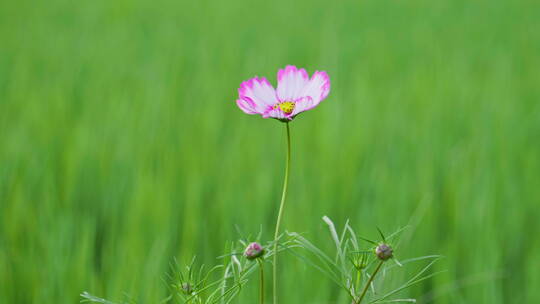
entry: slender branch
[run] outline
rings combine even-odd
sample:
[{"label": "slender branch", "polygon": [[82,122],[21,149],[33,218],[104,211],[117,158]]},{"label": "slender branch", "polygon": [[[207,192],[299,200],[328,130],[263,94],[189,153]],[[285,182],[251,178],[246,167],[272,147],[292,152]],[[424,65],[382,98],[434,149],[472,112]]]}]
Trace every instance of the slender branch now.
[{"label": "slender branch", "polygon": [[291,151],[290,136],[290,132],[289,123],[286,121],[287,144],[286,165],[282,196],[277,219],[274,237],[274,244],[273,267],[273,303],[277,304],[278,300],[277,299],[278,282],[277,277],[277,249],[280,225],[284,208],[285,199],[286,199],[288,183]]},{"label": "slender branch", "polygon": [[360,286],[361,278],[361,270],[359,269],[357,269],[357,274],[355,288],[355,293],[359,290]]},{"label": "slender branch", "polygon": [[264,265],[260,258],[257,258],[257,261],[259,265],[260,269],[260,304],[264,304]]},{"label": "slender branch", "polygon": [[360,304],[364,297],[369,287],[373,281],[375,277],[379,271],[381,267],[384,262],[382,259],[377,266],[375,270],[369,279],[364,288],[360,296],[357,301],[355,301],[356,304]]}]

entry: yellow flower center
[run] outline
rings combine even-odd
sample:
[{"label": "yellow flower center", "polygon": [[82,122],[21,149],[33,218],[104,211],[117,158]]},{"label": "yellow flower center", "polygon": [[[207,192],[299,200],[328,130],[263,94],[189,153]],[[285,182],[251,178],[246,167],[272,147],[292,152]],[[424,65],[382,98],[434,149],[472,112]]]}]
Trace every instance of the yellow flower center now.
[{"label": "yellow flower center", "polygon": [[276,109],[278,106],[283,112],[287,114],[291,114],[293,111],[295,107],[295,103],[293,102],[287,101],[289,102],[283,102],[276,105]]}]

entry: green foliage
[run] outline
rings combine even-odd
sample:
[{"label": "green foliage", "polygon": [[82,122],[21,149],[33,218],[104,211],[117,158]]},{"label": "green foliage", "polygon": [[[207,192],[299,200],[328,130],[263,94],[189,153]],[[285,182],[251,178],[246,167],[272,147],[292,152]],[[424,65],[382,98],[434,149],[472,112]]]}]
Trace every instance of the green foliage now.
[{"label": "green foliage", "polygon": [[[432,260],[412,277],[398,287],[385,293],[381,293],[380,290],[388,289],[388,286],[382,286],[386,276],[396,276],[392,270],[394,265],[383,264],[381,271],[383,278],[378,277],[375,281],[375,275],[380,269],[379,263],[385,263],[377,259],[374,251],[375,247],[364,250],[358,240],[363,238],[358,236],[347,221],[344,226],[342,233],[338,235],[335,225],[326,215],[323,219],[328,226],[331,237],[335,245],[336,254],[334,259],[300,234],[292,232],[287,234],[292,238],[292,243],[305,250],[315,257],[315,261],[302,254],[296,254],[302,261],[318,270],[347,292],[354,304],[365,303],[362,293],[363,289],[371,287],[371,300],[367,303],[382,303],[386,301],[405,302],[416,301],[412,299],[389,299],[389,298],[410,287],[432,277],[437,273],[425,274],[440,256],[435,255],[425,256],[407,260],[402,263],[394,259],[397,265],[401,267],[405,264],[425,260]],[[400,229],[387,238],[379,231],[382,241],[386,242],[390,240],[404,229]],[[377,242],[365,239],[368,243],[377,245]],[[377,291],[374,284],[377,283]]]},{"label": "green foliage", "polygon": [[[260,263],[260,267],[274,255],[274,241],[269,242],[264,246],[263,255],[255,260],[246,258],[240,253],[249,244],[244,240],[238,240],[239,248],[232,242],[229,247],[237,249],[229,254],[217,258],[224,259],[224,264],[220,264],[214,265],[210,270],[206,270],[204,263],[197,269],[194,257],[184,270],[175,259],[171,267],[171,271],[167,276],[166,284],[170,286],[169,295],[159,303],[198,304],[229,304],[236,298],[245,287],[248,281],[249,276],[253,273],[258,263]],[[277,241],[283,240],[277,246],[277,253],[287,251],[295,247],[298,243],[293,239],[284,240],[281,235]],[[117,304],[115,303],[95,296],[87,292],[82,292],[81,297],[83,298],[82,302],[89,302],[107,304]],[[221,275],[215,275],[219,270],[223,270]]]},{"label": "green foliage", "polygon": [[[276,70],[288,64],[328,71],[333,83],[329,97],[319,107],[296,118],[292,125],[292,155],[291,182],[282,231],[297,231],[328,253],[327,228],[317,220],[324,213],[341,224],[349,217],[359,235],[377,239],[376,226],[388,232],[410,224],[397,244],[399,261],[433,252],[446,255],[432,270],[449,270],[409,288],[398,297],[416,298],[423,303],[540,303],[540,243],[534,236],[539,229],[540,165],[540,89],[538,85],[540,66],[539,1],[458,0],[272,1],[109,1],[0,1],[0,303],[77,303],[83,290],[114,301],[128,294],[139,303],[155,303],[167,297],[170,288],[160,280],[174,257],[184,266],[195,254],[200,264],[213,265],[217,256],[229,250],[222,244],[239,238],[235,226],[250,233],[264,227],[261,240],[271,240],[283,176],[284,132],[282,123],[243,114],[235,105],[238,83],[255,75],[267,76],[274,85]],[[283,303],[346,303],[347,295],[338,287],[286,254],[280,264]],[[424,267],[412,263],[394,276],[388,286],[398,286]],[[239,304],[256,299],[257,287],[254,283],[239,294]]]}]

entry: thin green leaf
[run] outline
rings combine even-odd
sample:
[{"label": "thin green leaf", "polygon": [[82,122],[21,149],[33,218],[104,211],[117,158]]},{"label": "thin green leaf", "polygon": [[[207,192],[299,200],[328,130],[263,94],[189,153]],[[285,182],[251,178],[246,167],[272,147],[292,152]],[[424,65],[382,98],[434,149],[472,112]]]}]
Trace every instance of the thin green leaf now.
[{"label": "thin green leaf", "polygon": [[384,243],[385,242],[386,244],[386,239],[384,235],[379,227],[376,227],[376,228],[380,235]]},{"label": "thin green leaf", "polygon": [[81,303],[89,302],[93,302],[105,304],[117,304],[117,303],[106,300],[92,295],[85,291],[80,296],[84,298],[85,299],[81,300]]}]

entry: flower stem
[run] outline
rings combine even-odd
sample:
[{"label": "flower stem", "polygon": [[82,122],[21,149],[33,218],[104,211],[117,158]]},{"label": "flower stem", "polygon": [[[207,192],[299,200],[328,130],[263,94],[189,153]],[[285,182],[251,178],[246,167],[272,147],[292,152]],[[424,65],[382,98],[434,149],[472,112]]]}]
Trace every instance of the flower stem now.
[{"label": "flower stem", "polygon": [[355,293],[356,293],[358,289],[359,291],[361,279],[361,270],[357,269],[357,274],[355,288]]},{"label": "flower stem", "polygon": [[259,303],[262,304],[264,304],[264,265],[261,260],[262,259],[258,258],[257,261],[259,265],[260,269],[260,299]]},{"label": "flower stem", "polygon": [[284,208],[285,199],[286,199],[288,183],[291,151],[290,136],[290,132],[289,123],[286,121],[287,144],[286,165],[282,196],[277,219],[274,237],[274,244],[273,267],[273,303],[277,304],[278,300],[277,299],[278,282],[277,277],[277,261],[279,229],[281,221]]},{"label": "flower stem", "polygon": [[375,277],[379,271],[381,267],[384,262],[382,259],[377,266],[375,270],[369,279],[364,288],[360,296],[356,302],[354,303],[359,304],[360,304],[364,297],[369,287],[373,281]]}]

